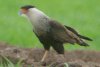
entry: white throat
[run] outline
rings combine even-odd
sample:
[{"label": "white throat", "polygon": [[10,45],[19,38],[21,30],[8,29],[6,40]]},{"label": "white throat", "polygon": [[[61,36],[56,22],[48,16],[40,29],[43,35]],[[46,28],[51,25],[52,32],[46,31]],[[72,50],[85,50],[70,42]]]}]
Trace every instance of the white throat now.
[{"label": "white throat", "polygon": [[49,30],[49,29],[48,25],[49,27],[48,20],[49,22],[49,17],[46,15],[41,11],[35,8],[30,8],[27,14],[26,14],[28,18],[31,22],[32,23],[34,32],[38,34],[39,35],[43,34],[44,33]]}]

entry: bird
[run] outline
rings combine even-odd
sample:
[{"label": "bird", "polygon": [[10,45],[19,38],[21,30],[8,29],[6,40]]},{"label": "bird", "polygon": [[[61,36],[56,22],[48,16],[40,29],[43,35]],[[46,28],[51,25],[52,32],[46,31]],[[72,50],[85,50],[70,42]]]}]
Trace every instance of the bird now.
[{"label": "bird", "polygon": [[58,54],[59,55],[63,56],[65,52],[63,51],[65,51],[64,46],[63,44],[68,43],[73,44],[71,45],[78,44],[81,46],[89,46],[85,41],[85,40],[92,41],[92,39],[88,37],[81,35],[73,28],[69,26],[64,25],[57,21],[52,19],[43,12],[35,7],[36,6],[30,5],[25,5],[20,8],[20,12],[21,16],[22,14],[26,15],[26,16],[30,22],[31,22],[33,31],[39,40],[43,45],[45,51],[43,56],[41,60],[41,62],[44,62],[46,58],[47,57],[50,50],[50,47],[52,47]]}]

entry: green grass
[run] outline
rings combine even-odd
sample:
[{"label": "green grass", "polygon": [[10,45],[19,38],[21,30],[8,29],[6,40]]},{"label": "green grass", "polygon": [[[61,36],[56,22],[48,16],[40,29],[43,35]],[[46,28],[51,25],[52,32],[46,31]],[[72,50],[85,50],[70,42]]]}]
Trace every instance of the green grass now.
[{"label": "green grass", "polygon": [[29,4],[35,5],[38,8],[44,12],[52,18],[56,20],[57,20],[63,24],[70,26],[74,28],[80,32],[82,34],[90,37],[95,41],[91,42],[88,42],[91,46],[88,48],[81,47],[77,45],[75,46],[67,45],[64,47],[68,50],[77,49],[87,49],[96,50],[100,50],[100,44],[99,46],[100,40],[99,36],[100,34],[99,30],[100,28],[100,0],[9,0],[3,1],[5,0],[0,0],[0,41],[3,41],[11,44],[15,44],[16,46],[25,47],[42,47],[40,43],[36,37],[33,33],[32,31],[32,27],[28,20],[18,15],[18,12],[21,6]]},{"label": "green grass", "polygon": [[[1,61],[0,62],[0,67],[23,67],[23,63],[22,60],[18,61],[16,64],[12,62],[11,61],[11,60],[6,57],[2,57]],[[69,67],[68,63],[66,63],[68,62],[64,63],[64,67]],[[28,67],[34,67],[32,65],[28,65]],[[51,67],[52,63],[48,66],[45,67]]]},{"label": "green grass", "polygon": [[21,60],[19,61],[15,64],[12,62],[6,57],[1,57],[0,59],[1,59],[0,63],[0,67],[22,67],[22,61]]}]

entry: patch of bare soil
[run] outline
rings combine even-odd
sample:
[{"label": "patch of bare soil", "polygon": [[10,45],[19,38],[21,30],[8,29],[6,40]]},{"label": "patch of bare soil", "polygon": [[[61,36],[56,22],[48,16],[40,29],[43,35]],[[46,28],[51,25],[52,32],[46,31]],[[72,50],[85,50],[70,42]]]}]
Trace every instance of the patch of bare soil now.
[{"label": "patch of bare soil", "polygon": [[[2,59],[2,58],[6,57],[11,61],[16,64],[19,60],[22,60],[22,63],[23,67],[29,67],[27,66],[34,67],[45,67],[49,66],[47,67],[100,67],[100,52],[98,51],[99,52],[95,51],[86,51],[80,50],[70,51],[66,51],[65,54],[65,58],[66,62],[64,63],[57,63],[57,59],[61,57],[58,57],[56,53],[56,52],[52,50],[53,51],[50,51],[49,55],[46,60],[46,64],[47,66],[42,66],[41,65],[39,61],[40,61],[44,53],[44,50],[43,49],[39,49],[25,48],[20,48],[13,46],[10,45],[5,43],[0,43],[0,59]],[[0,61],[1,63],[1,60]],[[65,65],[67,66],[64,66]]]}]

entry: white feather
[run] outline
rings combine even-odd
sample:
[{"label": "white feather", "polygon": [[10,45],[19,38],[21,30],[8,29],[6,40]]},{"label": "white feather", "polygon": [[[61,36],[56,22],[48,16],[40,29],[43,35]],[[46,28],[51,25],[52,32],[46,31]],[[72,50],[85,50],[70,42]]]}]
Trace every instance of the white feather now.
[{"label": "white feather", "polygon": [[38,35],[41,35],[47,33],[45,32],[49,30],[49,26],[48,21],[49,21],[49,17],[46,15],[41,11],[35,8],[30,8],[27,14],[26,14],[28,18],[31,22],[32,23],[34,32]]}]

